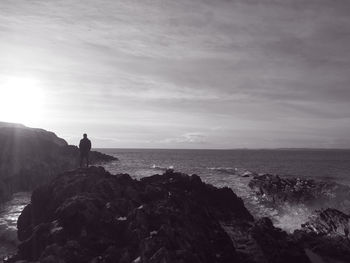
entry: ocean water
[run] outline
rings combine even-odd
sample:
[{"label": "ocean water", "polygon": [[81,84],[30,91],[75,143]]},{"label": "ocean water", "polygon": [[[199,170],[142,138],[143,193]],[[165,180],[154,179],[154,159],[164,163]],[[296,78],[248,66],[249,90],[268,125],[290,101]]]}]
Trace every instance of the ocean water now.
[{"label": "ocean water", "polygon": [[168,167],[177,171],[189,174],[197,174],[206,182],[218,187],[229,187],[244,200],[246,206],[256,218],[267,216],[273,220],[275,225],[289,232],[299,228],[302,223],[306,222],[313,211],[302,204],[293,206],[286,204],[282,210],[274,207],[269,207],[261,202],[248,186],[251,177],[242,177],[243,174],[258,173],[267,173],[285,176],[311,178],[324,181],[333,181],[350,186],[350,150],[225,150],[171,150],[149,149],[99,149],[100,151],[117,157],[119,161],[112,162],[105,165],[106,169],[113,173],[128,173],[134,178],[138,179],[142,177],[164,172]]},{"label": "ocean water", "polygon": [[122,171],[130,173],[137,177],[141,176],[145,176],[144,173],[153,174],[155,170],[172,166],[178,171],[189,173],[198,173],[209,176],[213,170],[222,168],[228,171],[235,168],[244,169],[260,173],[269,173],[287,176],[300,176],[314,178],[322,180],[333,180],[346,183],[350,183],[350,150],[243,150],[180,150],[146,149],[97,149],[100,151],[118,157],[120,161],[109,165],[108,168],[117,171]]},{"label": "ocean water", "polygon": [[14,194],[11,200],[0,205],[0,263],[7,256],[14,253],[16,251],[18,243],[17,234],[17,220],[23,209],[30,201],[30,192],[20,192]]}]

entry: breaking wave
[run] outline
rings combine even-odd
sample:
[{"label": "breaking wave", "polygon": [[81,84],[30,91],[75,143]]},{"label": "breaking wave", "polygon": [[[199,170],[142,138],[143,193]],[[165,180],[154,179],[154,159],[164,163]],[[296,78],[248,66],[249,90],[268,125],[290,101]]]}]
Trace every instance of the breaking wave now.
[{"label": "breaking wave", "polygon": [[17,235],[17,220],[24,207],[29,203],[30,199],[30,193],[26,192],[21,192],[14,194],[12,200],[9,201],[3,204],[0,211],[0,260],[6,255],[10,254],[15,251],[18,244]]},{"label": "breaking wave", "polygon": [[[239,196],[243,199],[247,208],[256,218],[267,217],[271,218],[275,226],[281,228],[290,233],[297,229],[300,229],[302,224],[308,221],[309,217],[312,216],[316,209],[326,208],[330,207],[330,203],[324,204],[319,201],[317,206],[302,201],[308,199],[309,191],[301,192],[300,201],[299,203],[291,203],[287,201],[273,202],[265,194],[261,195],[257,195],[255,191],[249,187],[249,183],[255,175],[261,175],[242,168],[224,167],[209,167],[208,170],[217,172],[221,176],[212,176],[204,180],[218,187],[229,187]],[[338,185],[332,188],[323,187],[328,183],[315,181],[315,184],[319,184],[322,189],[321,193],[325,198],[329,198],[331,200],[336,200],[340,198],[344,199],[344,186]],[[335,204],[340,202],[331,202]]]},{"label": "breaking wave", "polygon": [[170,169],[174,169],[174,166],[173,165],[167,166],[169,167],[163,166],[159,166],[161,165],[152,164],[150,168],[156,170],[162,170],[164,171]]},{"label": "breaking wave", "polygon": [[231,167],[209,167],[206,169],[213,171],[221,173],[225,173],[230,174],[242,176],[252,176],[257,174],[253,172],[243,168]]}]

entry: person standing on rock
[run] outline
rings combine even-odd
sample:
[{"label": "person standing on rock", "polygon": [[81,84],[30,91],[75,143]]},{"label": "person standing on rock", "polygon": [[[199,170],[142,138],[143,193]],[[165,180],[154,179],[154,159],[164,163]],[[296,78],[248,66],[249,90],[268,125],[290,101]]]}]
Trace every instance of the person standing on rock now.
[{"label": "person standing on rock", "polygon": [[81,139],[79,144],[80,156],[80,167],[83,167],[83,162],[85,158],[86,160],[86,167],[90,166],[89,165],[89,153],[91,149],[91,141],[87,138],[87,134],[83,134],[83,139]]}]

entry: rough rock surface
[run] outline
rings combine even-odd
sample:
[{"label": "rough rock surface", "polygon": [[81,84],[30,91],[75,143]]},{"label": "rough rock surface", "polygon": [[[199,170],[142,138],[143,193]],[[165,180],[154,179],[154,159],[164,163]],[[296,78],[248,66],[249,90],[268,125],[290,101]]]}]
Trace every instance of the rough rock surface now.
[{"label": "rough rock surface", "polygon": [[350,216],[343,213],[335,209],[324,209],[326,210],[317,211],[314,216],[311,217],[309,221],[302,225],[302,229],[294,232],[295,239],[305,247],[308,248],[317,253],[326,259],[333,259],[340,260],[340,262],[350,262],[350,241],[349,237],[350,221]]},{"label": "rough rock surface", "polygon": [[[39,129],[29,128],[19,124],[4,123],[0,121],[0,202],[6,200],[13,192],[31,190],[36,187],[42,182],[46,182],[55,175],[69,169],[78,167],[79,152],[77,147],[68,145],[66,141],[58,137],[54,133]],[[110,161],[116,158],[97,152],[91,152],[91,161],[94,163],[105,161]]]},{"label": "rough rock surface", "polygon": [[335,209],[326,209],[318,212],[312,217],[311,217],[309,221],[302,225],[302,229],[307,232],[311,232],[322,235],[337,236],[341,236],[345,238],[349,238],[350,220],[350,216],[343,213]]},{"label": "rough rock surface", "polygon": [[162,175],[156,175],[136,181],[125,174],[111,175],[101,167],[91,167],[61,174],[50,183],[40,187],[33,192],[31,202],[23,211],[18,221],[18,235],[21,242],[18,252],[9,262],[15,262],[16,260],[48,262],[148,262],[152,263],[165,262],[206,262],[210,263],[221,262],[296,262],[301,263],[309,261],[304,252],[286,233],[274,227],[268,218],[255,221],[242,202],[229,188],[216,188],[202,182],[197,175],[190,176],[172,171],[168,171]]},{"label": "rough rock surface", "polygon": [[350,211],[350,187],[333,182],[329,182],[317,181],[309,179],[293,178],[282,178],[277,175],[265,174],[256,176],[249,182],[249,187],[265,200],[274,204],[283,206],[287,202],[291,204],[303,204],[313,209],[328,208],[328,207],[335,208],[344,212],[349,213]]}]

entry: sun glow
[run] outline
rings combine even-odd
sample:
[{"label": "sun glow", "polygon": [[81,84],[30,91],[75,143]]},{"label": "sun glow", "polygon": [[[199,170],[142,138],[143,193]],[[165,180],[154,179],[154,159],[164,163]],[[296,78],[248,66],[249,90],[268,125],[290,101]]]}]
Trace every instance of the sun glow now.
[{"label": "sun glow", "polygon": [[43,117],[44,99],[44,92],[39,83],[36,79],[23,77],[7,77],[9,78],[0,79],[0,121],[21,123],[29,125],[38,123]]}]

